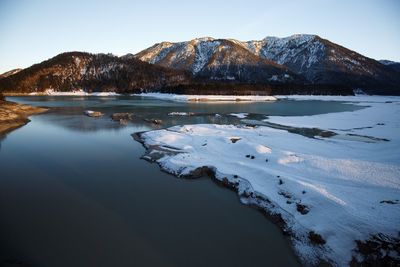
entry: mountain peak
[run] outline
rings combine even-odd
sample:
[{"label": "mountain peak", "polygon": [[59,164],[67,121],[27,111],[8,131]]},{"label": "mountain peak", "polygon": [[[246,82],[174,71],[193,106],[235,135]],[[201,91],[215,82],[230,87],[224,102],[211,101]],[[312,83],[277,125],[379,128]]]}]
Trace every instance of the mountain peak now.
[{"label": "mountain peak", "polygon": [[318,35],[308,34],[294,34],[289,36],[280,38],[280,37],[273,36],[269,36],[265,37],[262,41],[266,42],[273,41],[278,41],[287,42],[291,40],[295,40],[302,43],[303,42],[307,42],[312,40],[319,36]]},{"label": "mountain peak", "polygon": [[192,41],[205,42],[214,41],[216,40],[212,37],[199,37],[201,38],[196,38]]}]

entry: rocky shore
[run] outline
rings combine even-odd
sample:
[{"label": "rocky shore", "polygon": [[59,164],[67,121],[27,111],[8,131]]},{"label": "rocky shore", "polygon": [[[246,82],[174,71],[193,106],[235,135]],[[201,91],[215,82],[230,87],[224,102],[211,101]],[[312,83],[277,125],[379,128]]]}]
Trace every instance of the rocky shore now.
[{"label": "rocky shore", "polygon": [[32,115],[42,113],[47,111],[49,109],[39,107],[35,107],[27,105],[21,104],[16,103],[3,100],[0,100],[0,136],[8,133],[9,132],[26,124],[30,121],[28,117]]}]

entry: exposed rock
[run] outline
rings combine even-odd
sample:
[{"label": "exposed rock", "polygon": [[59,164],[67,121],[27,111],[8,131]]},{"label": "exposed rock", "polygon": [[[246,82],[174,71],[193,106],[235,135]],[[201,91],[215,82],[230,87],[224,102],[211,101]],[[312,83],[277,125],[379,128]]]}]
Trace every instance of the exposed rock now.
[{"label": "exposed rock", "polygon": [[236,143],[238,141],[242,139],[240,138],[233,137],[231,138],[230,139],[232,143]]},{"label": "exposed rock", "polygon": [[111,115],[112,120],[119,122],[120,124],[124,124],[125,126],[131,119],[132,121],[133,115],[134,117],[133,113],[115,113]]},{"label": "exposed rock", "polygon": [[[181,177],[188,178],[198,178],[204,176],[208,176],[212,178],[215,178],[215,173],[214,169],[211,168],[207,166],[204,166],[197,168],[189,173]],[[222,182],[223,184],[223,181]]]},{"label": "exposed rock", "polygon": [[153,123],[152,124],[158,125],[162,124],[162,120],[158,119],[145,119],[143,120],[149,123]]},{"label": "exposed rock", "polygon": [[398,204],[399,202],[399,200],[383,200],[381,201],[380,202],[380,203],[385,204]]},{"label": "exposed rock", "polygon": [[104,114],[98,111],[87,110],[85,112],[84,110],[84,114],[87,116],[92,117],[100,117],[104,115]]},{"label": "exposed rock", "polygon": [[377,234],[372,236],[367,240],[363,241],[359,240],[356,241],[357,247],[358,248],[354,251],[362,257],[353,257],[349,265],[353,267],[364,266],[400,266],[400,238],[393,238],[386,236],[382,234]]},{"label": "exposed rock", "polygon": [[318,245],[324,245],[326,242],[322,237],[321,235],[313,231],[310,231],[308,237],[311,242],[312,243]]},{"label": "exposed rock", "polygon": [[48,109],[26,105],[16,103],[2,100],[0,100],[0,135],[6,134],[6,133],[11,131],[24,125],[29,122],[28,116],[35,114],[46,112]]},{"label": "exposed rock", "polygon": [[292,196],[289,192],[283,191],[279,191],[278,194],[283,196],[284,197],[288,199],[291,199],[292,197]]},{"label": "exposed rock", "polygon": [[296,203],[296,207],[297,211],[303,215],[307,214],[309,212],[309,208],[305,205],[300,203]]}]

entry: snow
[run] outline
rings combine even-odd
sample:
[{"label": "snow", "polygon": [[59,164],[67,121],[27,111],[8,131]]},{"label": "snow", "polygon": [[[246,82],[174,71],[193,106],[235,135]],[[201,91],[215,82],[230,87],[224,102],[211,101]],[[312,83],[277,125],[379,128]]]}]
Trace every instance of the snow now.
[{"label": "snow", "polygon": [[[167,153],[156,162],[165,170],[179,176],[187,174],[199,167],[208,166],[216,170],[216,178],[221,180],[225,178],[237,187],[243,203],[254,204],[280,214],[287,224],[293,234],[293,244],[300,257],[307,263],[314,263],[317,258],[324,259],[337,266],[346,266],[351,259],[356,240],[366,240],[373,234],[381,233],[391,236],[397,236],[399,231],[400,211],[398,204],[388,204],[381,201],[388,200],[397,201],[400,197],[400,100],[400,97],[380,97],[357,96],[347,98],[350,102],[357,101],[366,108],[357,111],[299,117],[284,117],[270,116],[267,121],[288,125],[326,129],[333,129],[339,133],[351,133],[389,139],[390,141],[367,142],[330,138],[311,138],[263,126],[254,128],[241,125],[221,125],[207,124],[176,126],[166,129],[145,132],[141,136],[147,148],[159,146],[166,150],[170,148],[181,153]],[[327,243],[323,246],[317,246],[310,243],[307,236],[310,230],[320,234]],[[294,97],[296,99],[336,99],[346,101],[341,97]],[[299,205],[303,205],[310,211],[304,215],[297,210]],[[254,196],[260,196],[270,201],[263,201]]]},{"label": "snow", "polygon": [[46,92],[38,92],[40,93],[35,92],[28,94],[31,95],[42,95],[61,96],[116,96],[120,95],[120,94],[113,92],[95,92],[89,93],[82,90],[77,90],[65,92],[57,91],[52,90],[54,89],[48,89],[44,91]]},{"label": "snow", "polygon": [[119,96],[120,94],[113,92],[94,92],[92,93],[88,93],[88,95],[93,96]]},{"label": "snow", "polygon": [[148,62],[152,64],[158,63],[160,60],[164,59],[169,52],[175,48],[178,44],[176,44],[168,42],[162,42],[162,43],[154,45],[154,46],[146,50],[146,53],[138,59]]},{"label": "snow", "polygon": [[170,116],[190,116],[194,115],[194,113],[188,112],[171,112],[167,114]]},{"label": "snow", "polygon": [[248,113],[231,113],[228,115],[234,116],[241,119],[246,118],[248,115]]},{"label": "snow", "polygon": [[340,134],[353,134],[371,136],[382,139],[397,140],[400,127],[400,96],[375,96],[357,95],[355,96],[277,96],[278,99],[307,100],[336,101],[347,102],[367,108],[352,112],[344,112],[327,114],[310,116],[270,116],[266,121],[274,123],[297,127],[317,128],[334,131]]},{"label": "snow", "polygon": [[357,94],[359,95],[352,96],[330,95],[276,95],[274,96],[278,99],[295,100],[310,100],[327,101],[354,102],[362,103],[375,102],[379,102],[396,101],[400,100],[398,96],[391,96],[373,95]]},{"label": "snow", "polygon": [[139,94],[132,94],[136,96],[156,98],[166,100],[186,102],[193,102],[191,101],[198,102],[209,101],[211,102],[216,101],[214,102],[223,101],[251,101],[255,102],[260,101],[274,101],[277,99],[273,96],[269,96],[249,95],[182,95],[162,93],[143,93]]},{"label": "snow", "polygon": [[220,41],[216,41],[207,39],[196,39],[195,52],[196,50],[195,59],[192,69],[192,73],[195,74],[199,72],[206,66],[214,52],[216,48],[220,45]]},{"label": "snow", "polygon": [[208,63],[210,58],[220,44],[221,42],[210,37],[205,37],[201,38],[198,38],[191,41],[173,43],[169,42],[164,42],[157,44],[139,54],[139,59],[148,62],[152,64],[156,64],[163,60],[168,61],[168,64],[175,65],[186,64],[183,62],[190,61],[194,60],[191,69],[192,73],[195,74],[201,71]]},{"label": "snow", "polygon": [[[260,41],[252,41],[244,42],[233,39],[228,40],[248,50],[254,54],[273,61],[279,64],[287,64],[291,63],[299,65],[300,72],[305,72],[314,65],[325,51],[325,47],[315,35],[301,34],[297,34],[285,38],[267,37]],[[230,45],[222,45],[222,41],[207,37],[194,39],[190,41],[174,43],[164,42],[156,45],[138,54],[141,60],[154,64],[164,61],[163,64],[168,64],[174,66],[180,66],[183,64],[190,64],[191,72],[195,75],[211,64],[215,67],[217,64],[228,65],[232,62],[232,58],[222,63],[217,60],[211,60],[216,51],[223,54],[225,50],[229,49]],[[235,58],[234,60],[238,62],[245,59]]]},{"label": "snow", "polygon": [[379,60],[379,62],[385,65],[392,65],[399,64],[399,62],[392,61],[388,60]]},{"label": "snow", "polygon": [[257,55],[280,64],[296,63],[296,64],[300,63],[300,67],[299,72],[304,72],[313,65],[318,62],[320,55],[324,53],[325,47],[316,37],[315,35],[303,34],[297,34],[284,38],[272,37],[267,37],[260,41],[249,41],[244,43],[248,50]]},{"label": "snow", "polygon": [[83,112],[85,113],[83,114],[90,116],[96,111],[88,110],[87,110]]}]

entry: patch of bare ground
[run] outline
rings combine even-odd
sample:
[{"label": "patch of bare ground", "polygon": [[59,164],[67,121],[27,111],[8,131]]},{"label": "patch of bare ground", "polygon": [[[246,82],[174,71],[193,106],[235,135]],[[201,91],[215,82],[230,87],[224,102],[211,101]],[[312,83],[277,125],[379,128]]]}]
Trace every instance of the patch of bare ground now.
[{"label": "patch of bare ground", "polygon": [[3,100],[0,100],[0,136],[5,134],[26,124],[30,121],[28,117],[32,115],[42,113],[47,111],[49,109],[39,107],[35,107],[27,105],[21,104],[16,103]]}]

